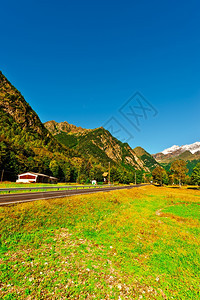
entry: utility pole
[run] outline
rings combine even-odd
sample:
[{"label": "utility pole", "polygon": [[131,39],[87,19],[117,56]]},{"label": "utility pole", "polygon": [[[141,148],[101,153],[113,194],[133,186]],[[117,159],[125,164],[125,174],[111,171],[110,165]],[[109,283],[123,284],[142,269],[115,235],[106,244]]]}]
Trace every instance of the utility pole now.
[{"label": "utility pole", "polygon": [[145,184],[146,179],[145,172],[143,175],[143,181]]},{"label": "utility pole", "polygon": [[2,171],[1,178],[1,184],[3,180],[4,170],[4,168]]},{"label": "utility pole", "polygon": [[78,173],[76,181],[76,183],[78,183],[80,176],[80,168],[78,168]]},{"label": "utility pole", "polygon": [[108,179],[108,183],[110,186],[110,161],[109,163],[109,168]]}]

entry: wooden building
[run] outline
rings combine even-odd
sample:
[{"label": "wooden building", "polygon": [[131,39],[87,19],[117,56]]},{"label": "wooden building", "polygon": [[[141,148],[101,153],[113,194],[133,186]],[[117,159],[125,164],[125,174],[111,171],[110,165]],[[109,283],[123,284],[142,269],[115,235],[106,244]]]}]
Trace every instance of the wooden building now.
[{"label": "wooden building", "polygon": [[57,183],[58,181],[58,179],[54,177],[43,174],[31,172],[27,172],[18,175],[18,179],[15,181],[18,183]]}]

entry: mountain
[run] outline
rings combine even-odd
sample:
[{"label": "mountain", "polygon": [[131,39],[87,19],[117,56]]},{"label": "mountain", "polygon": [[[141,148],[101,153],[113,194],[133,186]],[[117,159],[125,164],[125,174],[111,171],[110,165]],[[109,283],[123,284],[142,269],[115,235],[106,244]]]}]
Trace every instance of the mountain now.
[{"label": "mountain", "polygon": [[146,167],[151,171],[159,165],[158,163],[151,154],[150,154],[141,147],[137,147],[133,149],[133,150],[137,156],[141,159]]},{"label": "mountain", "polygon": [[152,155],[157,162],[159,163],[168,171],[170,170],[171,164],[174,160],[180,159],[186,161],[188,170],[188,175],[191,175],[194,167],[200,162],[200,142],[195,142],[195,143],[187,145],[179,146],[175,145],[162,151],[162,152],[155,154]]},{"label": "mountain", "polygon": [[102,127],[94,129],[84,129],[70,124],[65,121],[65,122],[58,123],[54,121],[49,121],[44,124],[47,129],[56,137],[59,142],[70,148],[75,149],[85,157],[91,157],[95,160],[100,162],[103,164],[107,164],[110,160],[115,164],[121,165],[129,169],[131,167],[137,170],[143,170],[146,172],[148,172],[158,164],[153,157],[143,149],[143,154],[141,156],[126,143],[123,143],[111,135],[109,131],[106,130]]},{"label": "mountain", "polygon": [[77,165],[77,160],[83,160],[79,154],[73,150],[66,147],[58,142],[44,126],[35,112],[20,93],[7,79],[0,71],[0,171],[4,170],[4,180],[15,180],[17,174],[29,170],[43,173],[51,175],[59,175],[60,170],[58,164],[63,165],[70,165],[71,169]]},{"label": "mountain", "polygon": [[60,123],[58,123],[54,121],[49,121],[44,124],[47,129],[54,135],[56,135],[63,132],[68,133],[77,134],[86,132],[90,132],[92,130],[90,129],[85,129],[81,127],[78,127],[65,121]]},{"label": "mountain", "polygon": [[105,128],[85,129],[65,122],[59,123],[52,121],[43,124],[40,120],[37,114],[26,101],[22,95],[8,80],[0,71],[0,172],[4,175],[3,180],[15,180],[17,174],[27,171],[42,173],[56,177],[61,181],[76,181],[84,183],[88,182],[92,179],[103,180],[103,172],[108,172],[108,161],[111,165],[111,180],[118,181],[124,183],[133,182],[136,171],[138,183],[142,180],[144,172],[149,172],[156,163],[145,150],[141,156],[126,143],[122,143],[111,135]]},{"label": "mountain", "polygon": [[195,143],[187,145],[179,146],[175,145],[162,151],[162,152],[153,155],[153,156],[156,160],[157,161],[161,163],[169,163],[175,160],[176,159],[181,159],[187,161],[197,160],[200,159],[200,142],[195,142]]}]

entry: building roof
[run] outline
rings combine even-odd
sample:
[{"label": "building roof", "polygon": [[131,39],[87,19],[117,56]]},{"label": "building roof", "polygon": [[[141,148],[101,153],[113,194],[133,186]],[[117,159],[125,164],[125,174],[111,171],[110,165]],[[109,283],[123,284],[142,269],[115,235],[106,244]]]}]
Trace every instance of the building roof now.
[{"label": "building roof", "polygon": [[57,178],[43,174],[39,173],[31,172],[24,172],[26,173],[22,173],[17,176],[27,175],[30,174],[28,175],[33,175],[38,176],[47,177],[51,179],[57,179]]}]

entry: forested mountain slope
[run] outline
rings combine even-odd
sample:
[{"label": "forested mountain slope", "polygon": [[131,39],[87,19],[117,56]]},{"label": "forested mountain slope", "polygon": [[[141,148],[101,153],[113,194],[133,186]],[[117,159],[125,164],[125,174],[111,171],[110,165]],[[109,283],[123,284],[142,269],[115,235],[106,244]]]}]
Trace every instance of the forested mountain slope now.
[{"label": "forested mountain slope", "polygon": [[4,171],[4,180],[15,180],[17,174],[27,171],[31,171],[43,173],[55,176],[61,181],[67,181],[88,182],[92,179],[103,180],[102,173],[108,171],[108,161],[111,165],[111,179],[120,182],[133,182],[135,172],[138,172],[138,178],[142,177],[142,173],[151,171],[151,166],[149,162],[140,157],[128,144],[121,142],[112,136],[109,131],[103,128],[91,129],[85,129],[66,123],[68,122],[58,123],[54,121],[47,122],[44,126],[36,113],[26,101],[19,91],[10,83],[4,75],[0,71],[0,172]]},{"label": "forested mountain slope", "polygon": [[45,123],[45,127],[56,137],[58,141],[70,148],[75,149],[85,157],[91,157],[95,160],[100,162],[103,164],[108,163],[108,161],[113,161],[113,163],[126,167],[128,169],[133,168],[137,170],[142,170],[148,172],[157,165],[157,163],[150,154],[148,154],[143,148],[143,151],[146,156],[141,158],[136,151],[131,148],[127,143],[123,143],[111,135],[109,131],[106,130],[102,127],[95,129],[84,129],[70,124],[65,121],[65,122],[58,123],[54,121],[50,121]]},{"label": "forested mountain slope", "polygon": [[51,175],[58,175],[58,164],[67,166],[71,165],[71,168],[76,167],[78,160],[82,161],[83,160],[77,152],[60,144],[44,126],[37,115],[18,90],[8,81],[4,75],[0,71],[0,170],[4,170],[4,179],[14,180],[17,174],[28,170],[45,173]]}]

